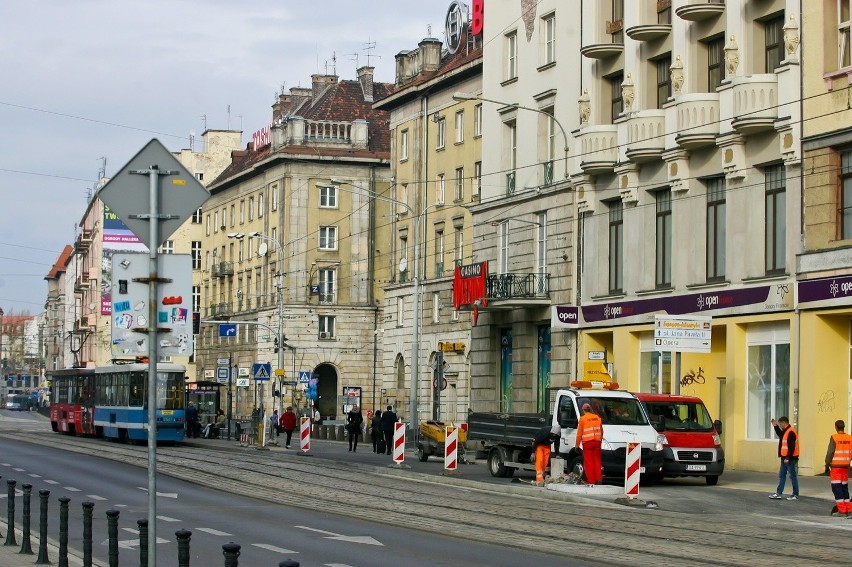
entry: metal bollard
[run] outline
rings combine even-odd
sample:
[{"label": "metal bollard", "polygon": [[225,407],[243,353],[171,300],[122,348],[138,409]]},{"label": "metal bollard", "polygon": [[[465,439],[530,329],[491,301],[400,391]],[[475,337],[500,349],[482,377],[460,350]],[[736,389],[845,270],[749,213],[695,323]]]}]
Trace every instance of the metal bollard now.
[{"label": "metal bollard", "polygon": [[279,567],[299,567],[300,563],[297,561],[288,559],[283,561],[279,562]]},{"label": "metal bollard", "polygon": [[39,528],[40,540],[38,557],[35,564],[50,564],[47,551],[48,508],[50,491],[45,489],[39,490],[40,506],[40,517]]},{"label": "metal bollard", "polygon": [[175,532],[176,540],[177,538],[178,554],[178,567],[190,567],[190,541],[192,532],[188,530],[182,529]]},{"label": "metal bollard", "polygon": [[120,512],[114,509],[110,509],[106,513],[108,525],[108,553],[109,567],[118,567],[119,563],[118,536],[118,520]]},{"label": "metal bollard", "polygon": [[60,503],[60,517],[59,540],[59,558],[58,563],[59,567],[68,567],[68,518],[70,498],[63,496],[58,499]]},{"label": "metal bollard", "polygon": [[21,549],[19,553],[32,555],[33,553],[31,546],[30,529],[31,500],[32,484],[22,484],[23,494],[22,517],[22,542]]},{"label": "metal bollard", "polygon": [[83,512],[83,567],[92,567],[92,525],[94,502],[82,502]]},{"label": "metal bollard", "polygon": [[137,522],[139,534],[139,548],[140,556],[139,563],[140,567],[148,567],[148,519],[139,519]]},{"label": "metal bollard", "polygon": [[11,479],[7,481],[7,489],[8,501],[7,508],[8,512],[7,527],[7,536],[4,545],[8,546],[17,545],[14,526],[15,519],[14,515],[15,507],[15,501],[14,503],[16,481]]},{"label": "metal bollard", "polygon": [[240,554],[241,545],[232,542],[230,542],[222,545],[223,550],[223,554],[225,558],[224,567],[238,567],[238,558]]}]

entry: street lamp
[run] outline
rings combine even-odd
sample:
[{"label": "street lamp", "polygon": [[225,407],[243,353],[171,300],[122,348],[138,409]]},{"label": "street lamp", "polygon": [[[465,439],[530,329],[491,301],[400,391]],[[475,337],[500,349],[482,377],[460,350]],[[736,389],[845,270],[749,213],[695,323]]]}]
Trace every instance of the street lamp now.
[{"label": "street lamp", "polygon": [[540,109],[523,106],[517,103],[508,103],[486,98],[480,96],[462,92],[454,92],[452,96],[453,100],[458,101],[468,101],[479,100],[484,102],[488,102],[501,105],[512,108],[526,110],[542,114],[549,117],[559,128],[562,134],[564,143],[564,162],[565,160],[564,175],[565,179],[569,178],[568,167],[568,140],[566,132],[561,123],[557,120],[553,114]]}]

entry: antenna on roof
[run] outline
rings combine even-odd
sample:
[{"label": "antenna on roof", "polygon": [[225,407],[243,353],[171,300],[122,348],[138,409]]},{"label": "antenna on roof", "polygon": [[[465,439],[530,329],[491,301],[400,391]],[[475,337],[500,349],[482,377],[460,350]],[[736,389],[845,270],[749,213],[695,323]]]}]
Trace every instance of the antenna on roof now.
[{"label": "antenna on roof", "polygon": [[363,44],[363,50],[366,52],[367,66],[370,66],[371,63],[370,60],[371,57],[376,57],[380,58],[382,57],[371,52],[376,49],[377,44],[368,37],[368,41]]},{"label": "antenna on roof", "polygon": [[227,106],[227,129],[230,130],[231,107],[231,106],[229,103]]},{"label": "antenna on roof", "polygon": [[427,37],[431,37],[432,35],[432,29],[431,24],[428,24],[427,27]]},{"label": "antenna on roof", "polygon": [[207,129],[207,116],[206,114],[202,114],[200,117],[202,121],[203,127],[203,131],[206,131]]},{"label": "antenna on roof", "polygon": [[355,63],[355,66],[356,70],[360,67],[359,64],[359,55],[356,51],[356,53],[345,54],[349,59]]}]

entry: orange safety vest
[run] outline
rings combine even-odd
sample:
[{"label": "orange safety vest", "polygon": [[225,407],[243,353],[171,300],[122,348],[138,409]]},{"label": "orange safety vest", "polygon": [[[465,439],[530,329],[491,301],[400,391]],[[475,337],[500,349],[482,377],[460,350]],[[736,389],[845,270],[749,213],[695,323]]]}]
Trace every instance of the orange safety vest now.
[{"label": "orange safety vest", "polygon": [[583,443],[593,441],[600,441],[603,437],[602,422],[600,417],[593,413],[586,413],[579,420],[577,435],[577,439]]},{"label": "orange safety vest", "polygon": [[852,435],[844,433],[836,433],[831,436],[835,444],[835,448],[831,464],[832,467],[849,467],[852,460]]},{"label": "orange safety vest", "polygon": [[799,438],[797,433],[795,429],[790,425],[784,432],[781,440],[781,444],[780,453],[782,458],[789,457],[788,453],[789,447],[787,440],[791,432],[796,434],[794,449],[792,457],[799,457]]}]

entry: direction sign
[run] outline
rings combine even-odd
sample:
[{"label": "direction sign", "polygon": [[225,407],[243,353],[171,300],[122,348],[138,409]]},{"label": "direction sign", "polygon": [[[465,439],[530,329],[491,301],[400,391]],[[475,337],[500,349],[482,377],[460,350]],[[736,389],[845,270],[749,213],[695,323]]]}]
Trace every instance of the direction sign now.
[{"label": "direction sign", "polygon": [[299,383],[302,384],[309,384],[310,382],[311,376],[311,372],[310,371],[302,370],[303,371],[299,371]]},{"label": "direction sign", "polygon": [[237,324],[219,324],[219,337],[229,338],[233,338],[237,337]]},{"label": "direction sign", "polygon": [[268,381],[272,372],[270,363],[254,363],[252,370],[252,374],[255,381]]},{"label": "direction sign", "polygon": [[298,382],[294,381],[283,381],[282,384],[288,386],[296,386]]},{"label": "direction sign", "polygon": [[675,352],[711,353],[712,326],[712,317],[704,316],[666,316],[656,315],[654,332],[655,346],[657,350]]},{"label": "direction sign", "polygon": [[[150,249],[157,247],[170,237],[209,197],[209,193],[158,139],[152,139],[117,173],[97,193],[98,198]],[[150,174],[132,173],[149,171],[157,169],[162,177],[158,181],[157,194],[158,214],[168,216],[158,221],[158,242],[150,243],[149,215],[151,211],[150,200]]]},{"label": "direction sign", "polygon": [[229,358],[217,358],[217,365],[220,366],[229,366],[230,360]]},{"label": "direction sign", "polygon": [[230,369],[227,367],[217,367],[217,382],[221,384],[229,384],[229,375]]}]

